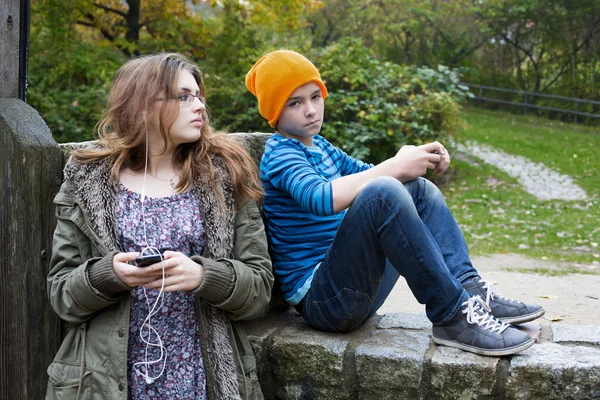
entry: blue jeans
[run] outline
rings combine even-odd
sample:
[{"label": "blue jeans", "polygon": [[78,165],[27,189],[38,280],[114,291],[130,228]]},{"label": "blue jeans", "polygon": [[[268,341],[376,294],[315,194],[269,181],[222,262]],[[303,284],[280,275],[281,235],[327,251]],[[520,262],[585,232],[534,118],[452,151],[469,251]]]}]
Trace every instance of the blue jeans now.
[{"label": "blue jeans", "polygon": [[310,289],[296,308],[304,318],[315,327],[326,331],[339,332],[355,329],[376,312],[388,296],[400,275],[405,278],[413,294],[421,304],[425,304],[427,317],[435,324],[443,324],[454,316],[468,296],[460,282],[478,275],[469,258],[466,242],[439,189],[427,179],[419,178],[404,184],[391,177],[380,177],[369,183],[358,195],[344,218],[322,263],[315,273]]}]

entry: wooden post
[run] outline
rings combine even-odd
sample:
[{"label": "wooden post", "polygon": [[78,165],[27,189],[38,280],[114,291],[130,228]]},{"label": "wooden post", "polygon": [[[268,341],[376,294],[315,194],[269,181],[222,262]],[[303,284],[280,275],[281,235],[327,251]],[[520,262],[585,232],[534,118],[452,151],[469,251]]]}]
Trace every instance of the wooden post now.
[{"label": "wooden post", "polygon": [[0,6],[0,98],[18,98],[25,100],[26,93],[27,67],[27,56],[29,28],[29,0],[1,0]]},{"label": "wooden post", "polygon": [[58,145],[53,139],[47,126],[36,111],[20,100],[14,99],[0,99],[0,179],[2,186],[0,193],[0,227],[2,234],[0,245],[0,337],[0,399],[44,399],[48,376],[46,370],[58,348],[60,337],[60,320],[50,307],[47,296],[46,285],[55,219],[52,200],[58,189],[62,179],[62,154]]},{"label": "wooden post", "polygon": [[28,0],[1,0],[0,5],[0,181],[2,185],[0,192],[0,272],[2,276],[0,283],[0,372],[0,399],[44,399],[47,382],[46,370],[58,348],[60,337],[60,320],[51,309],[47,297],[46,284],[55,218],[52,200],[62,180],[62,154],[58,145],[52,137],[48,128],[38,113],[24,102],[25,96],[27,65]]}]

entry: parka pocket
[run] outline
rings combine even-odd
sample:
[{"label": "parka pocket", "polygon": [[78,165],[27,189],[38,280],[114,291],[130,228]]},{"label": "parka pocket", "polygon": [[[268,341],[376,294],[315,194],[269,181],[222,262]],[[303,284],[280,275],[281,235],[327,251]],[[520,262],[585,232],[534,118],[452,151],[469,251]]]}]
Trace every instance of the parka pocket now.
[{"label": "parka pocket", "polygon": [[[91,371],[84,369],[82,377],[80,365],[65,364],[58,362],[54,362],[48,367],[47,372],[49,376],[47,394],[47,399],[74,400],[78,398],[81,400],[87,400],[91,399]],[[79,397],[76,396],[79,391]]]},{"label": "parka pocket", "polygon": [[239,388],[242,399],[250,400],[263,399],[262,393],[258,379],[256,361],[254,355],[242,355],[240,358],[241,360],[244,376],[238,375]]},{"label": "parka pocket", "polygon": [[250,342],[243,327],[243,323],[231,323],[231,334],[234,341],[232,344],[236,359],[236,366],[239,390],[241,398],[245,400],[262,400],[264,397],[260,385],[257,372],[257,362]]}]

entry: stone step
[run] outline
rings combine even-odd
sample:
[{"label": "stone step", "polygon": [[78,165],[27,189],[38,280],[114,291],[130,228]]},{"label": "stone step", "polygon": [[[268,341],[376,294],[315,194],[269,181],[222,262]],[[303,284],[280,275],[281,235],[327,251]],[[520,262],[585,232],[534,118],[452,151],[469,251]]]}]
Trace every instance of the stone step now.
[{"label": "stone step", "polygon": [[291,308],[287,312],[272,313],[265,319],[248,323],[247,330],[257,357],[259,377],[266,399],[370,399],[542,399],[546,400],[581,399],[600,399],[600,327],[551,325],[550,332],[541,332],[537,323],[527,324],[526,328],[538,342],[522,353],[505,357],[484,357],[452,348],[435,345],[431,339],[431,323],[421,314],[392,313],[373,317],[359,329],[350,333],[338,334],[322,332],[312,328]]}]

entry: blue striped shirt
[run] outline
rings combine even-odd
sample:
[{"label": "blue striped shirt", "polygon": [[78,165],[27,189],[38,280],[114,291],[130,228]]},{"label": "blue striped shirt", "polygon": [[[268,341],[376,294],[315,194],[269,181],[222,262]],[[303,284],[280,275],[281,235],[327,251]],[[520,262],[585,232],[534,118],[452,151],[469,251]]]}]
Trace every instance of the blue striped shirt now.
[{"label": "blue striped shirt", "polygon": [[295,139],[285,138],[276,133],[267,141],[260,165],[260,177],[265,190],[264,209],[271,253],[275,273],[279,279],[283,296],[292,305],[299,303],[309,289],[314,272],[324,258],[342,220],[347,210],[334,213],[331,181],[335,179],[371,168],[373,166],[354,159],[318,135],[313,138],[313,146],[307,147]]}]

